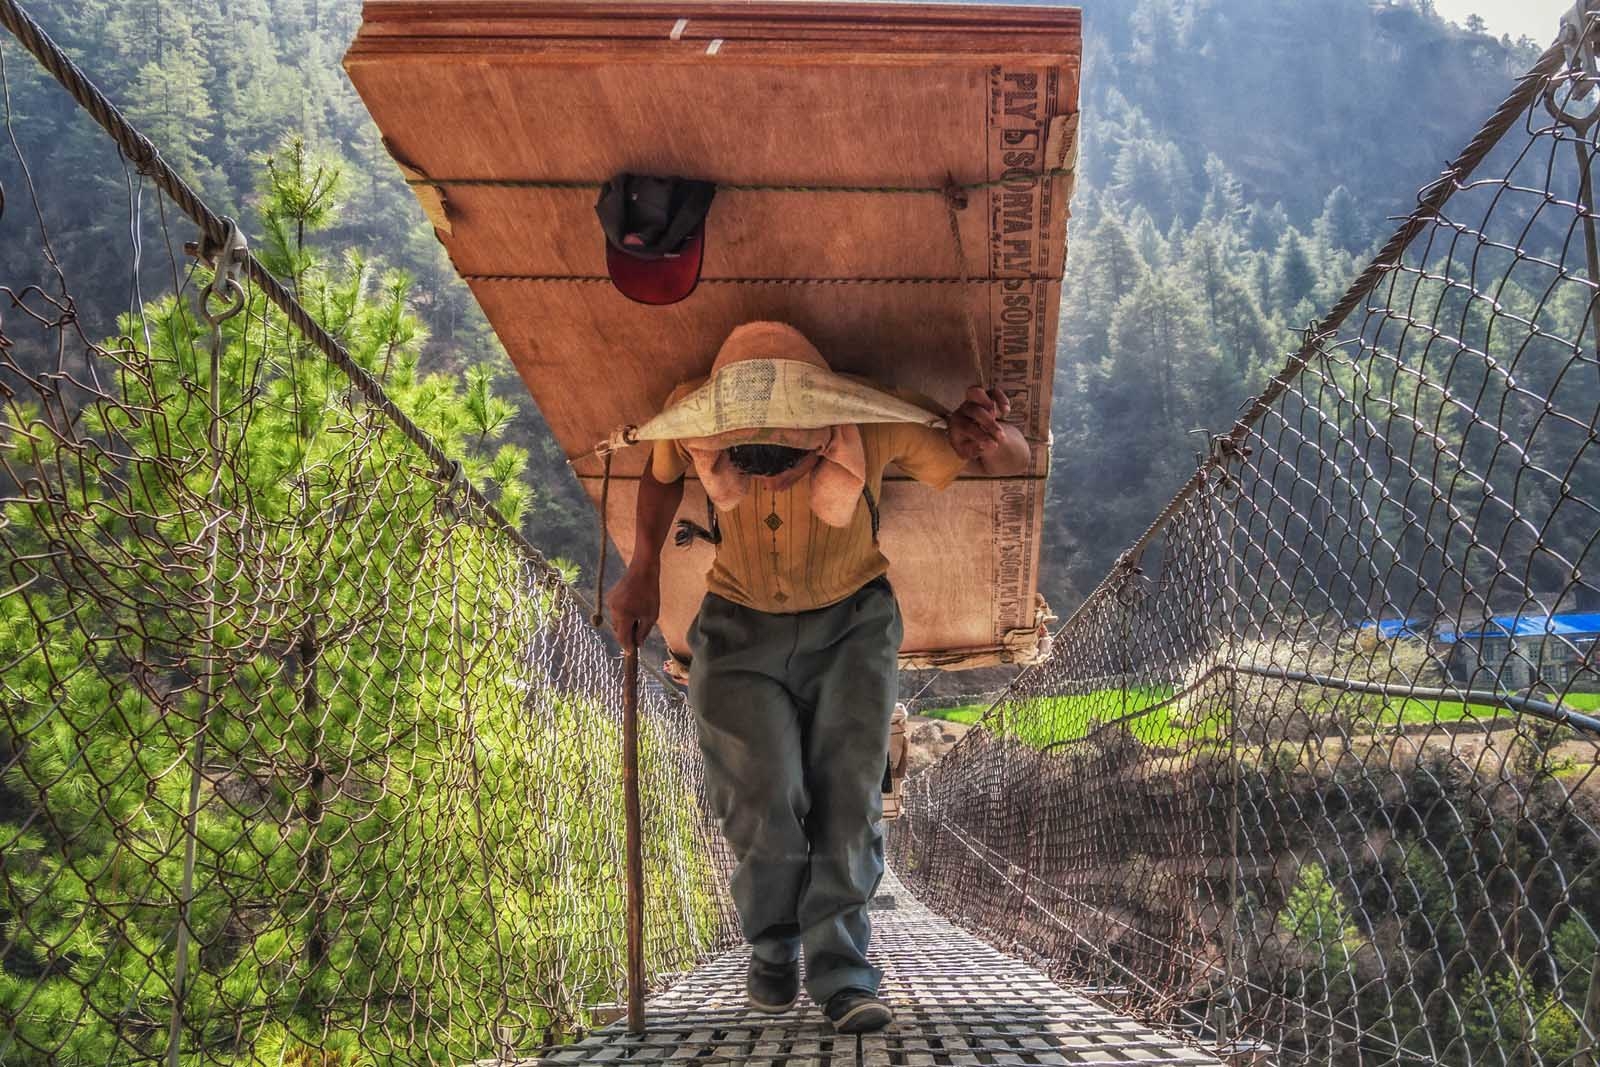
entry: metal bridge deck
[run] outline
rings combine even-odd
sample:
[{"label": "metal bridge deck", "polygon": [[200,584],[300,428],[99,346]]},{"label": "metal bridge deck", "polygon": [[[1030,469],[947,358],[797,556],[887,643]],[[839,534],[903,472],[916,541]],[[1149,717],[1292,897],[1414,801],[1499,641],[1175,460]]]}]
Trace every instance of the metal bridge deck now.
[{"label": "metal bridge deck", "polygon": [[859,1037],[834,1034],[823,1015],[803,994],[794,1011],[780,1017],[764,1016],[745,1007],[743,985],[748,950],[735,950],[712,961],[649,1002],[647,1033],[634,1038],[620,1022],[536,1061],[543,1065],[623,1063],[642,1066],[671,1064],[748,1064],[757,1067],[880,1067],[995,1064],[1052,1065],[1135,1063],[1153,1065],[1216,1065],[1218,1060],[1057,986],[1039,971],[1001,953],[923,907],[891,873],[885,877],[874,913],[873,958],[885,971],[882,993],[893,1005],[897,1019],[888,1031]]}]

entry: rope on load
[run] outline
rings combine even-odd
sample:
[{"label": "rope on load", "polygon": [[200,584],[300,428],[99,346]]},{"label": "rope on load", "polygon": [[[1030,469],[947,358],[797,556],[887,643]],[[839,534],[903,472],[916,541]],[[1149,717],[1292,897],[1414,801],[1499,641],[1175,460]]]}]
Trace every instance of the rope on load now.
[{"label": "rope on load", "polygon": [[[766,192],[808,194],[876,195],[927,195],[948,198],[951,189],[972,191],[994,188],[1018,181],[1018,175],[1007,175],[1001,178],[973,182],[949,183],[937,186],[895,185],[823,185],[716,182],[719,189],[746,192]],[[446,188],[483,188],[547,190],[599,190],[604,182],[590,180],[490,178],[455,177],[443,178],[424,176],[405,179],[407,185]],[[1024,176],[1031,179],[1075,178],[1076,165],[1051,168]]]}]

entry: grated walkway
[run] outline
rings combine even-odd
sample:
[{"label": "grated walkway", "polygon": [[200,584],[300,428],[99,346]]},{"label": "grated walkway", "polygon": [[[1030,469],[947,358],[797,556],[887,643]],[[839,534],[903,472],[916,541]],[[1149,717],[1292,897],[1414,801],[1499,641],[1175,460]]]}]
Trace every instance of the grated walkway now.
[{"label": "grated walkway", "polygon": [[649,1002],[647,1034],[633,1038],[619,1022],[537,1061],[542,1065],[622,1063],[641,1066],[675,1064],[748,1064],[754,1067],[938,1067],[942,1065],[1058,1065],[1127,1063],[1214,1067],[1218,1060],[1057,986],[1037,970],[994,949],[923,907],[891,872],[884,878],[874,916],[873,958],[886,971],[882,991],[898,1015],[890,1030],[861,1037],[835,1035],[818,1009],[804,995],[790,1014],[774,1017],[753,1012],[744,1006],[743,985],[748,950],[734,950],[712,961]]}]

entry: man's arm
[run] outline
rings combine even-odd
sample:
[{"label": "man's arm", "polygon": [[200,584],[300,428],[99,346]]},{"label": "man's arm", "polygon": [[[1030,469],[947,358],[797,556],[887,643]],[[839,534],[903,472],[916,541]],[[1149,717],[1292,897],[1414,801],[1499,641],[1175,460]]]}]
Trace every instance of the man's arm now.
[{"label": "man's arm", "polygon": [[626,572],[609,593],[612,625],[624,649],[633,649],[643,642],[657,622],[660,605],[660,564],[661,552],[684,493],[684,478],[664,484],[653,475],[653,455],[648,457],[640,478],[637,496],[634,550]]},{"label": "man's arm", "polygon": [[1002,421],[1010,409],[1009,400],[1000,389],[968,388],[965,402],[947,419],[951,446],[985,475],[997,477],[1009,477],[1024,473],[1028,468],[1031,458],[1028,443],[1016,427]]}]

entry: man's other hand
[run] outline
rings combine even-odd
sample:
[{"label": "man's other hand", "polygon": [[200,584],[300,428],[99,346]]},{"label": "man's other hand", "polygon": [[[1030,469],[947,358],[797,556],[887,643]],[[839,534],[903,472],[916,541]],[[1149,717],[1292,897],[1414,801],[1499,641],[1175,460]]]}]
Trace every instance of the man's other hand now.
[{"label": "man's other hand", "polygon": [[949,441],[958,454],[969,461],[981,459],[999,450],[1007,437],[1001,422],[1010,411],[1010,401],[1001,390],[971,386],[967,391],[965,401],[947,418]]},{"label": "man's other hand", "polygon": [[625,650],[633,650],[644,642],[657,622],[660,606],[660,575],[658,567],[630,567],[608,593],[612,625],[620,643]]}]

